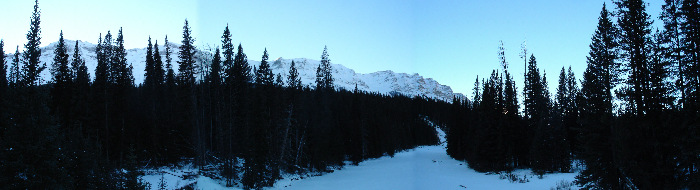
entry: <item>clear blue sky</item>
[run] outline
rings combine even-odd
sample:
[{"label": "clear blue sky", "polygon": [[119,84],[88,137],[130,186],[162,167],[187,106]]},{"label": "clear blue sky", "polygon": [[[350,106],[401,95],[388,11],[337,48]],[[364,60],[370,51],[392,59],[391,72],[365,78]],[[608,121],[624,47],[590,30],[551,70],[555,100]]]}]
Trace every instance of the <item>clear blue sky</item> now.
[{"label": "clear blue sky", "polygon": [[[234,42],[242,44],[249,59],[259,60],[266,46],[272,59],[279,57],[319,59],[324,45],[328,46],[330,57],[333,63],[341,64],[362,73],[386,70],[420,74],[452,87],[457,92],[470,94],[476,76],[487,76],[493,68],[498,68],[497,51],[499,39],[505,43],[506,57],[518,85],[522,87],[523,60],[518,57],[522,41],[527,40],[528,51],[535,54],[541,69],[546,70],[551,89],[555,87],[560,67],[571,65],[580,80],[584,68],[591,36],[595,29],[603,1],[611,10],[615,8],[609,0],[509,0],[478,1],[474,0],[436,1],[412,0],[367,0],[343,1],[300,0],[296,1],[280,0],[247,1],[205,0],[194,1],[180,0],[135,0],[113,1],[91,0],[40,0],[42,37],[42,46],[58,40],[59,31],[63,29],[65,38],[81,40],[96,43],[99,33],[114,32],[123,26],[127,48],[145,47],[149,35],[163,43],[164,36],[168,34],[170,41],[181,41],[182,26],[185,18],[189,19],[198,47],[219,46],[221,35],[226,24],[231,28]],[[0,18],[3,22],[0,28],[0,39],[5,40],[6,53],[14,52],[14,47],[25,43],[33,2],[29,0],[4,1],[0,10]],[[649,1],[648,12],[656,20],[663,0]]]}]

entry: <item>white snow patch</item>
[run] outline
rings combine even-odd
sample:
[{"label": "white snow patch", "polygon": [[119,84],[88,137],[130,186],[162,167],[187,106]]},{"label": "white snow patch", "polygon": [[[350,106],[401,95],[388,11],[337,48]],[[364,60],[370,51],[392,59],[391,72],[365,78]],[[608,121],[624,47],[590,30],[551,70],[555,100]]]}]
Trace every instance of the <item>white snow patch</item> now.
[{"label": "white snow patch", "polygon": [[[273,187],[265,188],[270,190],[287,189],[312,189],[332,189],[336,190],[355,189],[453,189],[459,190],[500,189],[539,190],[553,188],[560,184],[573,182],[577,173],[565,173],[545,174],[541,180],[530,170],[516,170],[511,173],[529,182],[524,183],[512,182],[497,174],[480,173],[468,168],[466,163],[452,159],[446,153],[444,145],[423,146],[397,153],[394,157],[386,156],[361,162],[358,166],[347,165],[343,169],[319,176],[302,178],[297,175],[284,175],[284,178],[276,182]],[[216,180],[202,176],[192,179],[196,182],[195,189],[240,189],[238,188],[227,188]],[[175,178],[168,178],[168,187],[182,187],[170,185],[175,183],[182,184],[191,182]],[[429,124],[435,127],[442,143],[446,135],[441,129],[426,119]],[[152,188],[156,188],[161,175],[142,177],[150,182],[157,179]],[[184,173],[184,171],[177,171],[174,173]],[[571,189],[579,189],[574,185]]]}]

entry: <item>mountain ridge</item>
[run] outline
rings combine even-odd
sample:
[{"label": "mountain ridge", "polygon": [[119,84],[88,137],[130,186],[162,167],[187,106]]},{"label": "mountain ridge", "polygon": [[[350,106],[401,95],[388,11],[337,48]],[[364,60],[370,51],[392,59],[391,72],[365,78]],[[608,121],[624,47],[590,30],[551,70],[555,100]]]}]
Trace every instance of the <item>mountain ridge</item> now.
[{"label": "mountain ridge", "polygon": [[[393,95],[400,94],[412,97],[421,96],[440,100],[452,103],[453,97],[464,99],[464,95],[460,93],[454,93],[450,86],[441,84],[432,78],[426,78],[417,73],[410,74],[406,73],[397,73],[390,70],[380,71],[369,73],[357,73],[352,69],[345,67],[344,65],[332,63],[333,70],[332,74],[335,81],[335,85],[336,89],[354,90],[356,84],[359,90],[389,95]],[[286,59],[280,58],[270,61],[272,71],[275,75],[279,74],[286,80],[292,60],[294,60],[301,79],[302,85],[314,88],[316,67],[320,64],[320,61],[306,58],[301,58]],[[145,71],[144,72],[145,64],[146,48],[135,48],[127,50],[127,62],[133,66],[134,83],[139,84],[143,82]],[[96,44],[91,43],[78,40],[82,58],[86,61],[86,65],[92,78],[94,78],[94,71],[97,64],[95,50],[96,52]],[[46,46],[42,47],[41,61],[47,65],[47,69],[41,73],[43,82],[51,80],[50,68],[52,63],[57,42],[53,42]],[[196,55],[197,64],[202,63],[209,63],[212,58],[212,52],[198,49]],[[172,59],[173,69],[177,70],[177,57],[176,53],[179,45],[171,43],[170,46],[173,52]],[[75,40],[65,40],[68,53],[71,57],[74,51]],[[248,59],[250,65],[255,67],[259,66],[260,61]],[[165,47],[160,45],[159,50],[162,57],[165,53]]]}]

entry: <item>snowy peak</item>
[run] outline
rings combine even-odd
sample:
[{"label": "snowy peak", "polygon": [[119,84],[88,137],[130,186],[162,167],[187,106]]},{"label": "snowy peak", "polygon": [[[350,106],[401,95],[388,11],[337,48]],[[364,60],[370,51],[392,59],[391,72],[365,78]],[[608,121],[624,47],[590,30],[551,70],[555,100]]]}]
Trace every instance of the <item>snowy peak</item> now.
[{"label": "snowy peak", "polygon": [[[453,100],[453,97],[464,98],[462,94],[453,92],[449,86],[441,84],[431,78],[425,78],[416,73],[412,74],[402,73],[398,73],[388,70],[364,74],[355,72],[355,71],[340,64],[332,64],[334,83],[337,89],[353,90],[357,84],[358,89],[364,91],[390,95],[400,94],[413,97],[416,96],[422,96],[450,102]],[[315,73],[320,61],[305,58],[285,59],[280,57],[270,63],[274,74],[280,74],[286,82],[292,60],[293,60],[301,78],[302,85],[315,88]],[[133,74],[136,84],[142,83],[144,79],[145,67],[146,48],[127,49],[127,62],[133,66]],[[97,65],[96,54],[96,44],[92,44],[87,42],[79,41],[79,46],[82,58],[86,61],[86,65],[90,73],[93,73]],[[42,77],[45,82],[51,79],[50,69],[56,47],[58,43],[55,42],[41,48],[42,52],[41,61],[46,64],[48,68],[42,73]],[[209,64],[213,53],[199,49],[196,55],[197,64],[205,63]],[[172,58],[173,69],[177,71],[177,44],[170,44],[173,53]],[[74,40],[65,40],[68,52],[72,56],[75,44]],[[161,44],[159,48],[161,56],[165,56],[165,47]],[[260,61],[249,60],[251,66],[259,66]],[[94,79],[94,73],[90,75]]]},{"label": "snowy peak", "polygon": [[[425,78],[416,73],[415,74],[397,73],[389,70],[370,73],[365,74],[357,73],[353,70],[339,64],[332,64],[333,72],[334,84],[337,89],[353,90],[357,84],[358,90],[392,95],[399,94],[410,96],[423,96],[441,100],[451,102],[454,96],[461,98],[465,97],[462,94],[454,93],[450,87],[439,83],[431,78]],[[316,69],[321,61],[303,58],[287,59],[279,58],[271,63],[271,68],[275,74],[281,74],[285,79],[288,75],[292,60],[293,60],[301,78],[302,84],[311,87],[315,87],[315,79]],[[255,61],[251,61],[252,65],[258,66],[259,62]]]}]

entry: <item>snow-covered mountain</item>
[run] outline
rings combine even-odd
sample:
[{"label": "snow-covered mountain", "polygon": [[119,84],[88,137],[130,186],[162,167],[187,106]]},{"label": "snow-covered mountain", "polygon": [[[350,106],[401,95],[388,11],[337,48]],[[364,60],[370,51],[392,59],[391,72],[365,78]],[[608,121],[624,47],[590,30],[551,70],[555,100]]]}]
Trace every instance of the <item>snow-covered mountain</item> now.
[{"label": "snow-covered mountain", "polygon": [[[414,74],[398,73],[388,70],[364,74],[355,72],[355,71],[340,64],[332,64],[334,81],[336,88],[340,89],[353,90],[357,84],[359,90],[384,94],[401,94],[409,96],[423,96],[451,102],[454,96],[464,99],[464,95],[460,93],[454,93],[450,87],[439,83],[431,78],[425,78],[416,73]],[[321,61],[303,58],[287,59],[279,58],[275,60],[271,60],[271,68],[274,74],[281,74],[285,82],[293,59],[301,78],[302,84],[314,88],[315,86],[315,72]],[[144,78],[146,48],[127,49],[127,62],[133,66],[133,73],[136,85],[142,83]],[[96,44],[92,44],[87,42],[79,41],[79,46],[82,57],[86,61],[86,65],[92,76],[97,64],[95,50],[96,52]],[[58,43],[55,42],[41,48],[42,52],[41,61],[46,63],[47,68],[42,74],[42,78],[45,82],[51,79],[50,70],[54,55],[54,51]],[[197,54],[197,63],[209,63],[212,56],[211,52],[200,49]],[[173,59],[173,69],[177,71],[177,59],[178,44],[170,44],[173,54],[171,55]],[[71,40],[66,40],[68,52],[72,57],[74,51],[75,41]],[[165,47],[161,43],[159,48],[161,56],[165,55]],[[250,66],[258,66],[260,61],[249,60]]]}]

